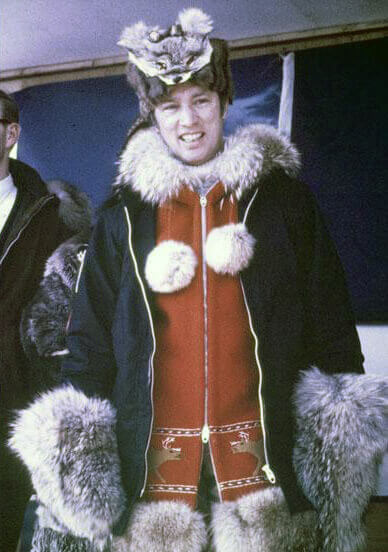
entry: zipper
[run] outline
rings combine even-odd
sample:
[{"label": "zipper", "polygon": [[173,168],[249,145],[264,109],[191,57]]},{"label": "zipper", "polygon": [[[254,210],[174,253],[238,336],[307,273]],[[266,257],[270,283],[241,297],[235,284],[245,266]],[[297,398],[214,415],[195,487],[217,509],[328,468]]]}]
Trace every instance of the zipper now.
[{"label": "zipper", "polygon": [[207,205],[207,196],[200,196],[201,214],[201,225],[202,247],[202,270],[203,280],[204,302],[203,306],[204,310],[204,336],[205,368],[205,393],[204,416],[204,424],[201,430],[201,439],[203,444],[209,446],[209,454],[220,500],[222,502],[222,495],[220,490],[215,468],[214,460],[212,454],[210,439],[210,430],[208,420],[208,320],[207,297],[207,268],[205,254],[205,247],[207,235],[206,209]]},{"label": "zipper", "polygon": [[[250,329],[255,343],[254,351],[255,353],[255,358],[259,373],[259,385],[258,394],[260,409],[261,427],[262,425],[263,438],[265,465],[261,468],[270,483],[275,484],[276,482],[276,477],[270,466],[268,458],[266,438],[266,432],[264,420],[264,404],[262,394],[263,375],[258,353],[259,344],[258,337],[254,329],[252,318],[249,308],[243,283],[240,276],[241,289],[242,289],[245,306],[247,311]],[[248,205],[242,222],[245,224],[251,207],[255,199],[258,192],[257,188]]]},{"label": "zipper", "polygon": [[125,215],[127,220],[128,228],[128,243],[130,252],[134,265],[136,277],[140,285],[148,316],[150,324],[153,341],[153,349],[149,358],[149,371],[148,375],[150,388],[151,404],[151,420],[145,453],[145,474],[142,488],[139,496],[142,497],[144,493],[148,476],[148,462],[147,458],[152,434],[152,430],[154,418],[153,390],[154,384],[154,365],[153,363],[156,350],[156,339],[150,306],[147,298],[144,284],[141,278],[135,254],[132,243],[132,227],[127,207],[124,206]]},{"label": "zipper", "polygon": [[13,246],[19,239],[21,235],[34,217],[38,214],[41,210],[49,201],[53,200],[55,196],[49,196],[42,201],[40,205],[38,205],[36,209],[25,223],[20,229],[17,235],[8,246],[6,250],[0,260],[0,267],[3,262],[5,258],[8,254],[10,250]]},{"label": "zipper", "polygon": [[204,357],[205,379],[204,417],[204,424],[201,433],[202,443],[209,443],[210,433],[208,422],[208,323],[207,300],[207,271],[205,255],[205,248],[207,227],[206,216],[206,212],[207,200],[206,196],[200,196],[201,214],[201,226],[202,248],[202,268],[203,290],[204,295],[203,299],[204,319]]}]

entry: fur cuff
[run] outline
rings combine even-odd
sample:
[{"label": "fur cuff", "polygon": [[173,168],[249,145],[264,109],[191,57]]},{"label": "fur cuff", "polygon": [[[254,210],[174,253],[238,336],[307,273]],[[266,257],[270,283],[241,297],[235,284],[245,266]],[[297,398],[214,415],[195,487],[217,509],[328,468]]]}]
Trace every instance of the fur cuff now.
[{"label": "fur cuff", "polygon": [[12,434],[9,444],[12,450],[17,453],[29,469],[38,499],[43,505],[44,519],[41,525],[47,527],[50,515],[55,522],[51,527],[91,541],[102,549],[110,535],[112,525],[117,521],[125,506],[125,497],[121,486],[119,462],[115,432],[115,412],[109,402],[95,398],[88,398],[82,393],[69,386],[46,393],[38,398],[31,406],[19,413],[12,429]]},{"label": "fur cuff", "polygon": [[233,502],[225,502],[214,505],[212,522],[213,544],[215,552],[277,552],[281,551],[294,552],[319,552],[318,536],[315,512],[306,512],[290,516],[282,491],[277,486],[266,489],[249,494]]},{"label": "fur cuff", "polygon": [[163,293],[172,293],[188,286],[194,277],[197,264],[197,258],[192,248],[182,242],[171,240],[166,240],[157,245],[148,255],[145,267],[145,276],[150,287],[153,291]]},{"label": "fur cuff", "polygon": [[305,373],[298,386],[296,394],[297,420],[298,431],[294,459],[295,469],[304,492],[319,513],[319,525],[323,534],[324,552],[357,552],[365,550],[366,538],[362,517],[372,494],[377,485],[379,463],[388,445],[388,378],[368,375],[345,374],[327,375],[315,368]]},{"label": "fur cuff", "polygon": [[112,552],[200,552],[207,546],[207,530],[201,514],[191,510],[189,506],[181,502],[165,501],[140,503],[135,506],[125,536],[113,539]]},{"label": "fur cuff", "polygon": [[206,262],[216,273],[223,274],[228,274],[233,276],[248,266],[254,253],[255,239],[247,230],[246,226],[242,223],[230,224],[212,229],[207,237],[205,249]]},{"label": "fur cuff", "polygon": [[73,537],[72,535],[60,533],[48,528],[42,528],[38,527],[35,531],[33,537],[31,550],[34,552],[100,552],[100,549],[96,548],[89,540]]}]

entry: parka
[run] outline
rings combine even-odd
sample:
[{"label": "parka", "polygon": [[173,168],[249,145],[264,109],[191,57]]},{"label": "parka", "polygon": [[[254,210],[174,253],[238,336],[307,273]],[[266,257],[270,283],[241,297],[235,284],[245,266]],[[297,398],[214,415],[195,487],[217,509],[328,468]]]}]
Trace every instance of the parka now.
[{"label": "parka", "polygon": [[189,168],[171,156],[154,128],[138,131],[122,152],[114,197],[105,205],[92,237],[80,276],[67,342],[70,353],[63,363],[62,379],[89,395],[109,399],[117,411],[117,435],[123,484],[128,500],[128,510],[143,493],[147,469],[146,456],[152,423],[153,359],[157,345],[154,333],[154,297],[145,277],[145,261],[155,245],[155,215],[158,204],[206,173],[219,180],[239,198],[239,218],[256,241],[255,253],[249,265],[241,274],[260,377],[260,392],[266,436],[266,458],[274,481],[280,486],[292,513],[312,508],[298,485],[292,461],[295,432],[292,398],[297,381],[304,370],[314,365],[327,373],[349,372],[362,373],[363,359],[346,288],[345,277],[337,253],[309,187],[297,180],[299,156],[290,143],[271,128],[261,125],[251,125],[240,130],[226,140],[224,152],[201,168]]},{"label": "parka", "polygon": [[[189,167],[173,157],[154,128],[139,129],[123,149],[113,195],[101,212],[79,272],[67,341],[68,352],[61,367],[63,384],[37,397],[15,420],[9,445],[28,467],[36,494],[37,518],[33,528],[32,548],[38,552],[66,551],[93,552],[104,549],[114,552],[205,552],[266,551],[360,552],[366,549],[366,536],[362,519],[378,478],[378,466],[387,447],[388,378],[362,374],[363,360],[346,289],[344,272],[311,191],[297,179],[299,155],[290,143],[270,127],[255,125],[244,128],[225,140],[224,151],[203,166]],[[193,188],[209,176],[238,201],[238,224],[255,244],[248,265],[230,257],[230,263],[239,268],[258,373],[261,424],[266,434],[264,471],[270,483],[265,488],[213,504],[210,520],[181,500],[147,500],[146,492],[149,447],[154,415],[154,358],[160,344],[155,337],[157,301],[147,262],[163,242],[156,243],[156,224],[159,205],[178,195],[184,185]],[[210,233],[206,239],[206,263],[210,262],[207,250]],[[217,234],[230,225],[214,227]],[[239,257],[239,245],[233,252]]]}]

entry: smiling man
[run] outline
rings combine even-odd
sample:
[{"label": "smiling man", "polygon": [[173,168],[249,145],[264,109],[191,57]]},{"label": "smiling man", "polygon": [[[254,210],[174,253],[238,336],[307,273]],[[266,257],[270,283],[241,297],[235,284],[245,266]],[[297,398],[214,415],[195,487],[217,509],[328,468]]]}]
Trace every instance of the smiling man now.
[{"label": "smiling man", "polygon": [[156,106],[154,112],[156,121],[162,137],[172,152],[177,158],[190,165],[199,165],[205,163],[214,157],[223,148],[223,118],[226,108],[221,106],[220,99],[216,92],[189,84],[175,85],[166,98],[161,100]]},{"label": "smiling man", "polygon": [[[273,550],[321,550],[313,507],[303,490],[293,462],[295,435],[294,391],[302,372],[315,364],[325,373],[362,372],[362,357],[339,261],[310,191],[296,179],[300,158],[294,147],[272,127],[251,124],[224,140],[222,123],[233,94],[226,42],[208,38],[211,20],[198,9],[182,11],[176,24],[165,30],[140,23],[126,29],[120,42],[129,52],[128,77],[140,100],[140,117],[132,127],[120,157],[118,174],[111,199],[107,202],[97,223],[80,276],[67,343],[70,351],[62,366],[63,381],[77,387],[56,390],[34,403],[31,414],[42,423],[23,432],[24,414],[19,421],[12,445],[31,467],[40,504],[34,551],[66,550],[72,537],[82,550],[92,550],[90,541],[102,545],[114,534],[112,551],[199,552],[210,547],[217,552]],[[322,480],[310,473],[303,481],[323,487]],[[57,436],[43,447],[39,435]],[[23,453],[27,441],[34,452],[32,459]],[[207,524],[212,524],[213,543],[208,542]],[[320,496],[315,510],[324,509]],[[313,465],[326,462],[317,455]],[[111,427],[117,436],[117,450]]]}]

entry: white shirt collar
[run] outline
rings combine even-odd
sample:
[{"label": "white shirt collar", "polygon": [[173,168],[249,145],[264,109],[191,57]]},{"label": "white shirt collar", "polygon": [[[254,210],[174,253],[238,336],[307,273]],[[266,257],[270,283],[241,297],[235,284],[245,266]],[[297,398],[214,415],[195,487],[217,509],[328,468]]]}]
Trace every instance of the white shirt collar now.
[{"label": "white shirt collar", "polygon": [[4,201],[9,194],[11,193],[15,194],[16,188],[14,184],[13,179],[11,174],[8,175],[8,176],[0,180],[0,203]]}]

